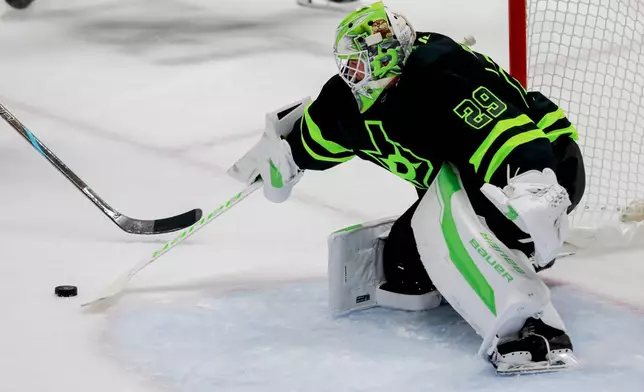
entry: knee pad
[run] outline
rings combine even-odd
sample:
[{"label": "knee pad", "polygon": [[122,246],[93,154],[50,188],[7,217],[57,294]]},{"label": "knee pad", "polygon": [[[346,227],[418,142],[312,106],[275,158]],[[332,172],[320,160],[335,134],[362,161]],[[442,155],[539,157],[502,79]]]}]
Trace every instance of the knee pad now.
[{"label": "knee pad", "polygon": [[386,283],[383,266],[383,257],[384,242],[387,237],[396,218],[387,218],[350,227],[331,234],[328,240],[329,253],[328,270],[329,292],[329,304],[333,315],[339,316],[355,310],[360,310],[378,306],[412,311],[429,309],[440,305],[441,299],[440,294],[436,291],[420,295],[408,295],[396,293],[382,289],[381,286]]}]

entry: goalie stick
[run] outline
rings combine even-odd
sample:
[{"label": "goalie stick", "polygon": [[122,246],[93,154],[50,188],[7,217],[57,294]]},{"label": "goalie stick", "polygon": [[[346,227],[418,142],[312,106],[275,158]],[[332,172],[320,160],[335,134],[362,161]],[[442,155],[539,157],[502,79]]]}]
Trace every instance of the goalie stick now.
[{"label": "goalie stick", "polygon": [[152,220],[144,220],[132,218],[122,214],[113,208],[99,196],[82,180],[68,167],[57,157],[11,113],[0,102],[0,116],[31,144],[34,148],[54,166],[107,216],[113,222],[123,230],[131,234],[158,234],[176,231],[192,225],[200,219],[203,212],[199,209],[194,209],[179,215],[167,218]]},{"label": "goalie stick", "polygon": [[119,294],[122,293],[129,281],[140,271],[169,251],[212,221],[219,216],[247,197],[263,185],[263,181],[257,180],[225,203],[214,210],[208,215],[185,230],[174,239],[165,243],[163,247],[153,253],[151,257],[147,259],[143,259],[124,274],[119,277],[110,285],[104,289],[101,295],[94,299],[81,305],[83,307],[109,303],[108,299],[116,299]]}]

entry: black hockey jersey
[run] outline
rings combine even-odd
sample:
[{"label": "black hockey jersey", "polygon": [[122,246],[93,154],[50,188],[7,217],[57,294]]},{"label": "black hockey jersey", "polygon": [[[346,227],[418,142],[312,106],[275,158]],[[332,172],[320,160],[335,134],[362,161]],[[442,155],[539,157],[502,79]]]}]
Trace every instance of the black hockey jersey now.
[{"label": "black hockey jersey", "polygon": [[555,159],[551,143],[561,137],[577,138],[576,131],[560,108],[540,93],[526,91],[521,84],[487,56],[437,33],[417,33],[416,47],[408,59],[399,81],[385,91],[373,106],[361,114],[348,86],[337,74],[328,81],[315,101],[306,108],[304,115],[287,138],[297,165],[304,170],[325,170],[356,156],[374,162],[411,183],[420,190],[428,189],[443,162],[455,164],[461,175],[481,183],[489,182],[502,187],[507,182],[506,169],[509,164],[512,172],[555,167]]}]

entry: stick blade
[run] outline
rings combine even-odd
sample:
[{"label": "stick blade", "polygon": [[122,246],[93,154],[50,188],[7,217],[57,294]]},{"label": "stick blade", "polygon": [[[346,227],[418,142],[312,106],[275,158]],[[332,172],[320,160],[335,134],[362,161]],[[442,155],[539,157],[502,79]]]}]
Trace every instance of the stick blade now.
[{"label": "stick blade", "polygon": [[110,306],[117,301],[130,280],[136,271],[131,270],[126,274],[124,274],[103,290],[103,292],[95,298],[82,304],[81,307],[86,308],[94,308],[98,309]]},{"label": "stick blade", "polygon": [[202,209],[194,209],[189,211],[172,217],[153,220],[141,220],[122,215],[115,219],[115,223],[123,230],[131,234],[137,234],[150,235],[167,233],[177,231],[188,227],[200,220],[203,214]]},{"label": "stick blade", "polygon": [[117,293],[111,296],[104,296],[98,297],[90,301],[86,302],[81,305],[82,310],[87,312],[94,313],[98,313],[102,312],[106,310],[116,303],[121,298],[121,293]]},{"label": "stick blade", "polygon": [[193,225],[202,218],[203,213],[201,209],[195,209],[173,217],[156,220],[154,222],[154,228],[153,230],[154,234],[166,233],[175,231],[183,229]]}]

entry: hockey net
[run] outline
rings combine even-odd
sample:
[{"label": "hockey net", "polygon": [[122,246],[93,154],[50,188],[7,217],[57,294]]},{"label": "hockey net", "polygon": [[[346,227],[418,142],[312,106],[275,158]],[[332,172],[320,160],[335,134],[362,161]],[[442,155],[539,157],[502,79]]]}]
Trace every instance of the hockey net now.
[{"label": "hockey net", "polygon": [[[631,244],[634,237],[639,236],[644,218],[644,112],[642,108],[644,92],[644,0],[509,0],[510,20],[510,72],[530,89],[540,91],[562,107],[578,130],[586,167],[586,193],[572,216],[572,236],[587,242],[601,240],[609,245]],[[602,239],[597,235],[602,230]]]}]

